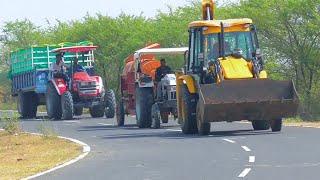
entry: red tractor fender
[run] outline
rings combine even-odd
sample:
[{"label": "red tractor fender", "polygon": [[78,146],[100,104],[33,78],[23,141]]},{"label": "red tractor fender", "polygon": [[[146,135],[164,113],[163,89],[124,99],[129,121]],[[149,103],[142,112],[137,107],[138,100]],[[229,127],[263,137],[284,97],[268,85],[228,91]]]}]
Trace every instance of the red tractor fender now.
[{"label": "red tractor fender", "polygon": [[64,94],[67,90],[68,91],[67,85],[64,79],[62,78],[57,78],[50,80],[50,81],[54,86],[55,87],[57,92],[60,96]]}]

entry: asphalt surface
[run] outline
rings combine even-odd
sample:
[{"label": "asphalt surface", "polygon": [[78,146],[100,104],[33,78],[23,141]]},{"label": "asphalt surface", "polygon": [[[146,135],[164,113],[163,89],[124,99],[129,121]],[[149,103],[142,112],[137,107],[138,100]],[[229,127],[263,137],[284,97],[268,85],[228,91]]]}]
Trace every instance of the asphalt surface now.
[{"label": "asphalt surface", "polygon": [[285,127],[281,133],[273,133],[269,131],[253,131],[251,125],[246,123],[213,123],[210,136],[201,137],[196,135],[183,135],[178,125],[173,121],[159,129],[136,129],[134,118],[128,116],[125,127],[121,128],[115,127],[115,119],[95,119],[83,117],[72,121],[53,121],[27,120],[22,122],[23,128],[28,131],[37,132],[45,127],[53,130],[60,135],[80,140],[91,146],[91,153],[84,159],[76,163],[54,172],[43,176],[37,179],[74,179],[134,180],[226,180],[239,179],[262,180],[320,180],[320,129]]}]

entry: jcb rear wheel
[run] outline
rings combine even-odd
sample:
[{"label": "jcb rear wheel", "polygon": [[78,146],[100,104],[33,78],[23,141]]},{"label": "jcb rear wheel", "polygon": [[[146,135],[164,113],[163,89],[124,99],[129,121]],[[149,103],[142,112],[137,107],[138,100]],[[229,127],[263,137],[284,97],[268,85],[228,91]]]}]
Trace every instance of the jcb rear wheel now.
[{"label": "jcb rear wheel", "polygon": [[266,120],[253,120],[252,123],[253,129],[256,130],[266,130],[270,129],[270,123]]},{"label": "jcb rear wheel", "polygon": [[280,132],[282,128],[282,119],[273,119],[275,120],[271,120],[271,128],[273,132]]},{"label": "jcb rear wheel", "polygon": [[196,109],[197,101],[196,94],[191,94],[188,89],[186,85],[183,85],[181,89],[182,93],[182,100],[183,98],[182,105],[182,119],[181,128],[183,133],[186,134],[196,134],[198,131],[197,127],[196,114]]}]

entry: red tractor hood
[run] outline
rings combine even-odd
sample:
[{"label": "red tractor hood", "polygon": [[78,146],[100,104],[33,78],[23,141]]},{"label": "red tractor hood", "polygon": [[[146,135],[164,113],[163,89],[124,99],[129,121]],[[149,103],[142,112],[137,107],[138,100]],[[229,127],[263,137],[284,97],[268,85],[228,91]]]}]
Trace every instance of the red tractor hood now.
[{"label": "red tractor hood", "polygon": [[84,82],[92,81],[96,81],[98,80],[94,77],[89,76],[86,72],[76,72],[75,74],[74,72],[73,79],[76,81],[86,81]]}]

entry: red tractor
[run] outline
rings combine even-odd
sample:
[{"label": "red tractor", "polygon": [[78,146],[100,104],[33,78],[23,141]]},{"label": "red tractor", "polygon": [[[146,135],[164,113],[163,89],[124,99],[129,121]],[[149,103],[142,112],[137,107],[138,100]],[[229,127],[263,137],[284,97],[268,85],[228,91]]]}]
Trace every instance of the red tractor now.
[{"label": "red tractor", "polygon": [[[76,54],[75,59],[71,58],[69,61],[71,65],[66,65],[68,70],[58,72],[49,71],[49,82],[47,85],[47,92],[45,96],[47,111],[49,118],[56,119],[63,119],[68,120],[72,119],[74,115],[79,117],[83,112],[83,108],[89,108],[89,111],[92,117],[96,118],[105,116],[108,118],[113,118],[115,114],[115,96],[112,90],[105,91],[105,89],[102,78],[94,73],[93,65],[94,59],[93,52],[98,47],[94,46],[72,46],[74,47],[59,48],[52,51],[61,57],[64,58],[71,54]],[[83,64],[87,65],[85,69],[75,71],[73,62],[78,60],[78,58],[82,60],[79,65]]]}]

